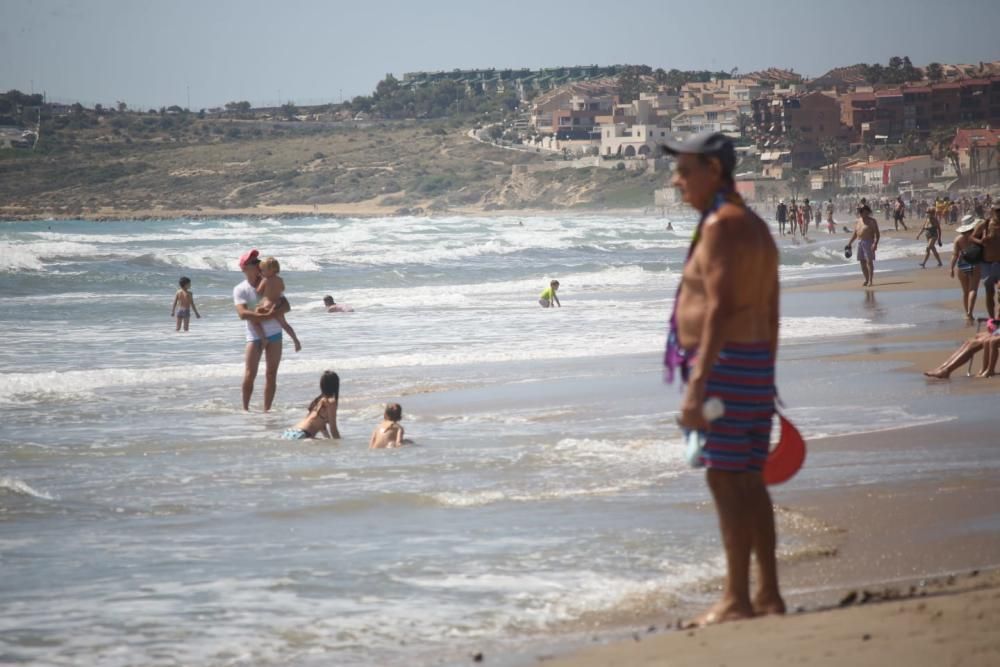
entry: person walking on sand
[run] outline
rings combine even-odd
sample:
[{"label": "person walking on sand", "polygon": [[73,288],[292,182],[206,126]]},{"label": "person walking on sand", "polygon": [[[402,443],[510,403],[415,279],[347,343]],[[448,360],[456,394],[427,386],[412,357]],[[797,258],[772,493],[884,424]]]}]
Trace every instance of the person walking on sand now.
[{"label": "person walking on sand", "polygon": [[[683,428],[708,433],[701,459],[707,469],[706,479],[716,507],[728,567],[721,600],[694,623],[700,625],[786,612],[779,588],[775,551],[776,535],[772,502],[761,473],[768,454],[775,396],[774,375],[779,320],[778,251],[767,225],[747,207],[734,188],[735,150],[731,139],[722,133],[701,133],[683,141],[667,140],[667,152],[677,156],[672,184],[701,216],[678,289],[665,359],[668,381],[678,368],[687,384],[677,420]],[[708,397],[720,398],[726,407],[722,417],[708,424],[702,410]],[[756,559],[758,576],[755,596],[749,595],[751,555]]]},{"label": "person walking on sand", "polygon": [[[263,354],[266,359],[264,401],[264,412],[269,411],[273,402],[277,385],[277,374],[282,354],[282,329],[280,323],[272,315],[259,314],[255,312],[259,297],[256,288],[261,279],[259,253],[255,248],[241,255],[238,261],[239,266],[244,275],[244,280],[233,288],[233,297],[237,315],[245,322],[246,340],[244,359],[245,366],[242,383],[242,405],[244,410],[248,412],[260,360]],[[275,308],[274,313],[288,313],[290,308],[286,298]],[[263,338],[256,331],[252,323],[260,324],[263,332]]]},{"label": "person walking on sand", "polygon": [[778,202],[776,213],[776,218],[778,223],[780,235],[785,235],[785,229],[788,213],[788,208],[783,199]]},{"label": "person walking on sand", "polygon": [[898,231],[898,230],[901,225],[904,231],[908,229],[905,223],[905,213],[906,207],[901,194],[896,199],[892,207],[894,224],[894,229]]},{"label": "person walking on sand", "polygon": [[995,297],[997,280],[1000,280],[1000,199],[992,204],[989,219],[978,223],[971,237],[972,242],[982,245],[983,249],[982,253],[981,276],[984,287],[987,310],[990,317],[994,317],[998,315],[996,308]]},{"label": "person walking on sand", "polygon": [[854,241],[858,239],[858,251],[857,256],[864,278],[863,286],[873,286],[875,256],[880,238],[880,234],[877,220],[872,215],[872,209],[864,202],[857,210],[859,216],[853,233],[845,249],[849,258]]},{"label": "person walking on sand", "polygon": [[922,234],[926,236],[927,242],[924,259],[920,264],[921,268],[925,268],[926,263],[932,253],[937,261],[939,267],[942,266],[942,261],[935,246],[942,246],[942,232],[940,224],[935,214],[931,211],[928,215],[916,238],[919,239]]},{"label": "person walking on sand", "polygon": [[812,220],[812,207],[808,198],[807,197],[799,211],[801,218],[800,222],[803,239],[806,239],[810,224]]},{"label": "person walking on sand", "polygon": [[189,331],[189,326],[190,314],[193,309],[196,317],[200,319],[200,315],[195,305],[193,294],[190,290],[191,280],[187,276],[179,278],[179,288],[175,294],[175,298],[172,307],[171,316],[176,318],[176,331],[180,331],[182,327],[185,332]]},{"label": "person walking on sand", "polygon": [[558,280],[551,280],[549,286],[541,294],[538,301],[543,308],[550,308],[553,304],[558,307],[562,307],[556,294],[560,284]]},{"label": "person walking on sand", "polygon": [[969,262],[964,255],[965,250],[973,245],[971,234],[977,225],[972,215],[967,215],[963,220],[963,224],[956,229],[957,235],[953,245],[952,259],[950,267],[950,275],[954,279],[956,266],[959,270],[958,277],[962,290],[963,302],[967,321],[971,322],[975,319],[974,308],[977,297],[980,274],[980,264]]},{"label": "person walking on sand", "polygon": [[826,205],[826,219],[828,231],[828,234],[836,234],[836,224],[833,217],[834,213],[834,205],[832,199],[829,199]]}]

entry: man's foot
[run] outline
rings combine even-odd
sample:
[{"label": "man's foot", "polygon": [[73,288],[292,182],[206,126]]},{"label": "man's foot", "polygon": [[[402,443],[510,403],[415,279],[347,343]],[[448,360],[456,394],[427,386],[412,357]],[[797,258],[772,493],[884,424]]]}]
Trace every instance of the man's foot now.
[{"label": "man's foot", "polygon": [[754,614],[758,616],[763,615],[782,615],[786,613],[786,607],[783,600],[780,596],[776,597],[757,595],[753,602],[753,608]]},{"label": "man's foot", "polygon": [[919,265],[921,268],[925,268],[925,263],[920,263]]},{"label": "man's foot", "polygon": [[684,624],[685,629],[699,628],[730,621],[748,619],[754,617],[754,611],[752,607],[744,607],[731,603],[721,601],[706,612],[700,616]]},{"label": "man's foot", "polygon": [[950,374],[945,371],[941,369],[934,369],[930,371],[925,371],[923,374],[928,377],[938,379],[949,379]]},{"label": "man's foot", "polygon": [[977,376],[983,378],[991,377],[995,374],[993,372],[986,370],[985,371],[981,371]]},{"label": "man's foot", "polygon": [[943,265],[941,261],[938,261],[938,267],[942,267]]}]

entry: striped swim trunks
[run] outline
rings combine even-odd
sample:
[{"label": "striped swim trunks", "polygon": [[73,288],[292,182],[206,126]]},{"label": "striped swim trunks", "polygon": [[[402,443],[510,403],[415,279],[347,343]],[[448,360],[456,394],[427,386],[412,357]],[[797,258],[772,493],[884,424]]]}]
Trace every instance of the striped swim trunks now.
[{"label": "striped swim trunks", "polygon": [[761,471],[769,453],[772,420],[775,409],[774,362],[769,341],[749,343],[729,343],[725,345],[710,373],[706,388],[706,398],[717,397],[725,404],[725,414],[720,418],[711,422],[701,460],[707,468],[736,472]]}]

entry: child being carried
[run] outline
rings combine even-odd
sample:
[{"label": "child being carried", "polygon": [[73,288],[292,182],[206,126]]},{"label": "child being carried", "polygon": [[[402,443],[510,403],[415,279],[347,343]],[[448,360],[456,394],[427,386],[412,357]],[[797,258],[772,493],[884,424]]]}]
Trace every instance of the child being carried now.
[{"label": "child being carried", "polygon": [[[295,351],[300,351],[302,347],[293,329],[287,322],[283,314],[274,314],[274,310],[284,299],[285,284],[282,278],[278,275],[280,271],[280,265],[277,259],[273,257],[268,257],[261,261],[259,266],[262,274],[262,279],[256,288],[257,294],[261,296],[261,300],[255,312],[262,315],[273,315],[274,319],[278,321],[282,328],[293,340]],[[260,340],[266,340],[261,324],[255,322],[250,325],[254,328]]]}]

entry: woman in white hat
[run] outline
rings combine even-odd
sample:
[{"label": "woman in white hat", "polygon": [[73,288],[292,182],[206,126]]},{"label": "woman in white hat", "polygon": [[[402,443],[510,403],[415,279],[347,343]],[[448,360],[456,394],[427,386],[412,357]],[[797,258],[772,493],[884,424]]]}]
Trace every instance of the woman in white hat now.
[{"label": "woman in white hat", "polygon": [[977,245],[971,240],[972,232],[976,226],[977,222],[971,214],[963,217],[960,226],[956,229],[957,235],[954,242],[951,265],[951,278],[956,276],[956,265],[959,270],[958,277],[962,290],[964,307],[967,321],[972,321],[976,318],[973,313],[977,295],[980,276],[980,266],[978,262],[974,262],[967,260],[963,252]]}]

